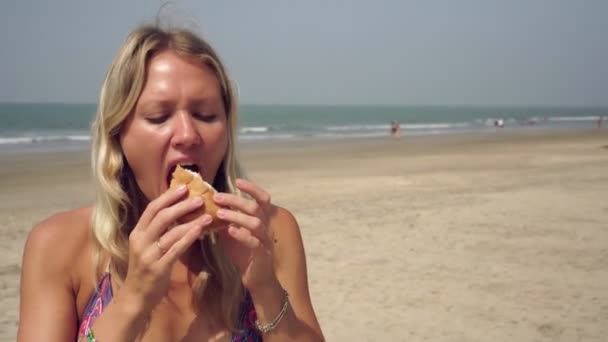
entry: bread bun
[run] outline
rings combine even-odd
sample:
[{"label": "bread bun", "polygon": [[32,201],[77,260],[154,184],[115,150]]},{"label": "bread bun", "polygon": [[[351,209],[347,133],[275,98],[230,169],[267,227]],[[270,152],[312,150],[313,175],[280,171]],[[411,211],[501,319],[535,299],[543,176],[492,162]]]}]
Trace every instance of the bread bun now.
[{"label": "bread bun", "polygon": [[214,219],[209,225],[205,227],[205,230],[216,230],[227,226],[227,222],[218,218],[217,216],[217,212],[220,207],[217,205],[213,199],[213,195],[217,192],[210,183],[205,182],[199,174],[186,169],[178,165],[172,174],[172,178],[170,184],[170,188],[175,188],[183,184],[187,186],[189,194],[188,198],[198,196],[203,200],[204,204],[200,209],[195,210],[181,218],[178,222],[180,223],[192,221],[204,214],[208,214]]}]

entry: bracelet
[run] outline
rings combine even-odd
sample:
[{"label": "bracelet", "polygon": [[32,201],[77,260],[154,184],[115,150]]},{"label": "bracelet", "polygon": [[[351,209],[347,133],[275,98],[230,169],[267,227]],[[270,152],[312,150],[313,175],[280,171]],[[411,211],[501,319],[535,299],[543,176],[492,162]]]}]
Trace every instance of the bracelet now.
[{"label": "bracelet", "polygon": [[272,330],[276,328],[276,327],[280,322],[286,313],[289,306],[289,300],[287,291],[283,289],[284,295],[284,302],[282,307],[280,311],[276,317],[271,323],[263,325],[256,318],[255,325],[258,331],[263,335]]}]

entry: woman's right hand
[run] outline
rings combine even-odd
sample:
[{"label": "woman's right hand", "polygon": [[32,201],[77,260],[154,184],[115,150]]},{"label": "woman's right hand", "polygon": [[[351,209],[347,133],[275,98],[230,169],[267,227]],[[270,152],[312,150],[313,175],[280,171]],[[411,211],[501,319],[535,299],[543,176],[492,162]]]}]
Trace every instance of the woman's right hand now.
[{"label": "woman's right hand", "polygon": [[127,273],[124,282],[108,306],[96,320],[92,327],[95,335],[101,341],[134,341],[145,327],[146,318],[151,311],[167,293],[172,266],[188,249],[199,237],[205,226],[211,222],[211,216],[204,215],[194,220],[173,226],[175,222],[189,212],[201,207],[203,203],[194,199],[184,199],[188,190],[184,186],[176,189],[171,189],[149,203],[129,237],[129,257]]},{"label": "woman's right hand", "polygon": [[127,274],[118,295],[128,296],[131,303],[135,302],[144,314],[153,309],[167,293],[172,266],[183,254],[200,236],[205,226],[212,222],[211,216],[205,214],[191,221],[174,226],[175,222],[186,214],[202,206],[204,201],[199,197],[183,199],[188,190],[184,185],[176,189],[171,189],[149,203],[129,237],[129,258]]}]

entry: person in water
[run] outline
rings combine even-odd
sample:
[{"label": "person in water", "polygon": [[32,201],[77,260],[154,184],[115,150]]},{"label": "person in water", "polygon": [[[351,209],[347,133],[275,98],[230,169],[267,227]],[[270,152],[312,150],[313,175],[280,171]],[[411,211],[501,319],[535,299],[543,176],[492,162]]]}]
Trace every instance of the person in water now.
[{"label": "person in water", "polygon": [[393,121],[395,120],[391,121],[391,129],[390,127],[391,136],[395,137],[399,137],[401,133],[400,123],[397,121]]}]

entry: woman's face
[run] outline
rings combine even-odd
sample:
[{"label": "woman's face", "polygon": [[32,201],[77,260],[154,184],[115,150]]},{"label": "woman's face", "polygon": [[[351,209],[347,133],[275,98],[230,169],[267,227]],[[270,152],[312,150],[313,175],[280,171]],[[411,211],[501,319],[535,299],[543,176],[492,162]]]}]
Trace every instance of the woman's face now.
[{"label": "woman's face", "polygon": [[145,85],[133,111],[126,120],[120,132],[120,142],[125,156],[139,187],[148,200],[152,200],[167,190],[169,185],[170,175],[177,164],[184,165],[195,165],[203,178],[208,182],[212,182],[227,150],[228,140],[227,119],[219,83],[216,75],[210,67],[195,59],[181,57],[168,49],[157,54],[149,60]]}]

